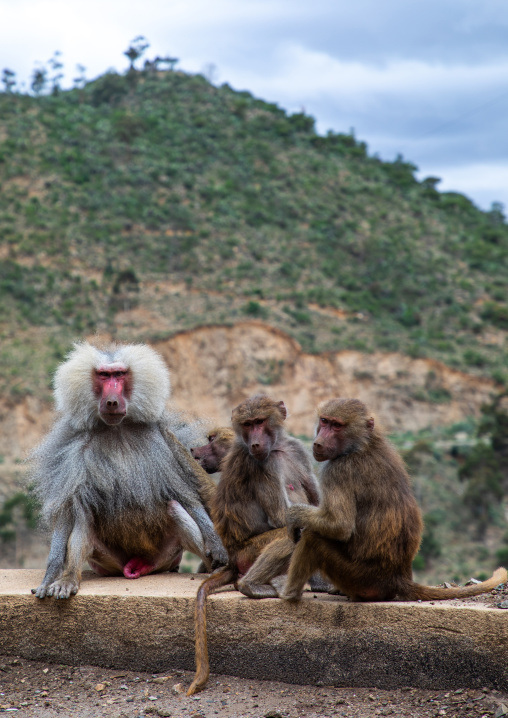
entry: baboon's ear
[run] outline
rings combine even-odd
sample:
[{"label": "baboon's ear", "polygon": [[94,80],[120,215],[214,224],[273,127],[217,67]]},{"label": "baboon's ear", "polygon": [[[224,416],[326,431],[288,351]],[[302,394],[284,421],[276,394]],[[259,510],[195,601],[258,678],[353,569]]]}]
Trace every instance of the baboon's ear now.
[{"label": "baboon's ear", "polygon": [[281,414],[283,418],[283,420],[285,420],[287,416],[287,410],[283,401],[279,401],[277,405]]},{"label": "baboon's ear", "polygon": [[366,424],[366,425],[369,430],[373,430],[374,426],[374,418],[370,417],[372,418],[367,419]]}]

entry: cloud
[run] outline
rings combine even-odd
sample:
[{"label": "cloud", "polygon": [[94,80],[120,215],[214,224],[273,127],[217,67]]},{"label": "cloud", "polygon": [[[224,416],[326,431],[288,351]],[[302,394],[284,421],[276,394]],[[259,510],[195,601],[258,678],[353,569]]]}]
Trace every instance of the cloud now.
[{"label": "cloud", "polygon": [[[435,176],[444,178],[437,188],[441,191],[456,191],[474,198],[475,202],[484,209],[489,209],[493,201],[500,201],[508,209],[508,161],[495,163],[465,163],[460,166],[452,166],[435,167],[436,171]],[[420,172],[420,177],[426,176]]]},{"label": "cloud", "polygon": [[317,98],[327,95],[365,105],[365,97],[376,98],[380,96],[416,96],[428,100],[441,93],[471,93],[475,87],[480,87],[483,91],[505,85],[508,71],[508,56],[503,62],[479,65],[429,63],[416,60],[387,61],[381,64],[341,60],[326,53],[314,51],[298,45],[287,44],[279,49],[273,70],[269,77],[261,76],[254,72],[242,70],[241,74],[232,67],[229,72],[232,82],[248,82],[251,87],[258,86],[273,96],[293,98],[304,96],[308,98]]}]

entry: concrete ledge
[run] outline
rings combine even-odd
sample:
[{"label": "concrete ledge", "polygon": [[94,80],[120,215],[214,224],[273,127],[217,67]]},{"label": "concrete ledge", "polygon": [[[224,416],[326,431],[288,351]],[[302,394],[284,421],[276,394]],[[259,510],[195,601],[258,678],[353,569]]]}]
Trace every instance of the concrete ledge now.
[{"label": "concrete ledge", "polygon": [[[271,679],[308,685],[321,681],[326,685],[392,688],[407,686],[426,688],[491,687],[508,690],[508,611],[455,602],[353,604],[342,598],[306,593],[300,605],[289,606],[278,600],[251,601],[231,589],[210,598],[208,614],[208,640],[212,672],[257,679]],[[173,668],[194,669],[193,616],[195,593],[202,577],[185,574],[164,574],[131,581],[121,578],[101,578],[86,572],[78,595],[67,601],[37,600],[29,591],[40,583],[44,572],[32,570],[0,570],[0,653],[67,664],[86,664],[158,672]]]}]

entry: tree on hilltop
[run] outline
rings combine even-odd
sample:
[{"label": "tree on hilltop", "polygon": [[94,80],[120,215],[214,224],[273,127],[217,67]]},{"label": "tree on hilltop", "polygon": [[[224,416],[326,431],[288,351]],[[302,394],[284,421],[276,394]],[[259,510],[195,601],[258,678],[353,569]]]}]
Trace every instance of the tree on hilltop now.
[{"label": "tree on hilltop", "polygon": [[40,95],[43,91],[47,83],[47,69],[44,67],[35,68],[32,74],[30,87],[36,96]]},{"label": "tree on hilltop", "polygon": [[132,40],[131,44],[128,48],[123,54],[128,57],[130,62],[130,66],[129,71],[135,70],[134,64],[144,53],[149,46],[149,44],[144,36],[138,36]]},{"label": "tree on hilltop", "polygon": [[16,85],[15,72],[8,68],[4,68],[2,74],[2,82],[4,86],[6,94],[13,92]]}]

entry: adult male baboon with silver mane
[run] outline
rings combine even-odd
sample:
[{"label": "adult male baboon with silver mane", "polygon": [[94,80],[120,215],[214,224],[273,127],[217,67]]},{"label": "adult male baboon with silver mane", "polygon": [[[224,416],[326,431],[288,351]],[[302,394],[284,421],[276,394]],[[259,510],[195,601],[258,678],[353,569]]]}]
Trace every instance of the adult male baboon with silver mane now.
[{"label": "adult male baboon with silver mane", "polygon": [[178,438],[188,443],[197,438],[192,426],[182,424],[179,414],[168,412],[165,407],[170,391],[169,372],[161,357],[147,345],[114,345],[101,349],[87,343],[78,344],[57,371],[54,380],[56,408],[62,415],[46,438],[31,456],[35,464],[32,479],[42,506],[42,516],[53,532],[46,573],[40,586],[32,591],[38,597],[67,598],[78,591],[83,563],[87,560],[94,571],[101,575],[122,575],[133,578],[155,572],[177,570],[184,549],[198,554],[208,569],[227,563],[227,555],[207,513],[206,503],[215,487],[206,473],[192,458]]}]

